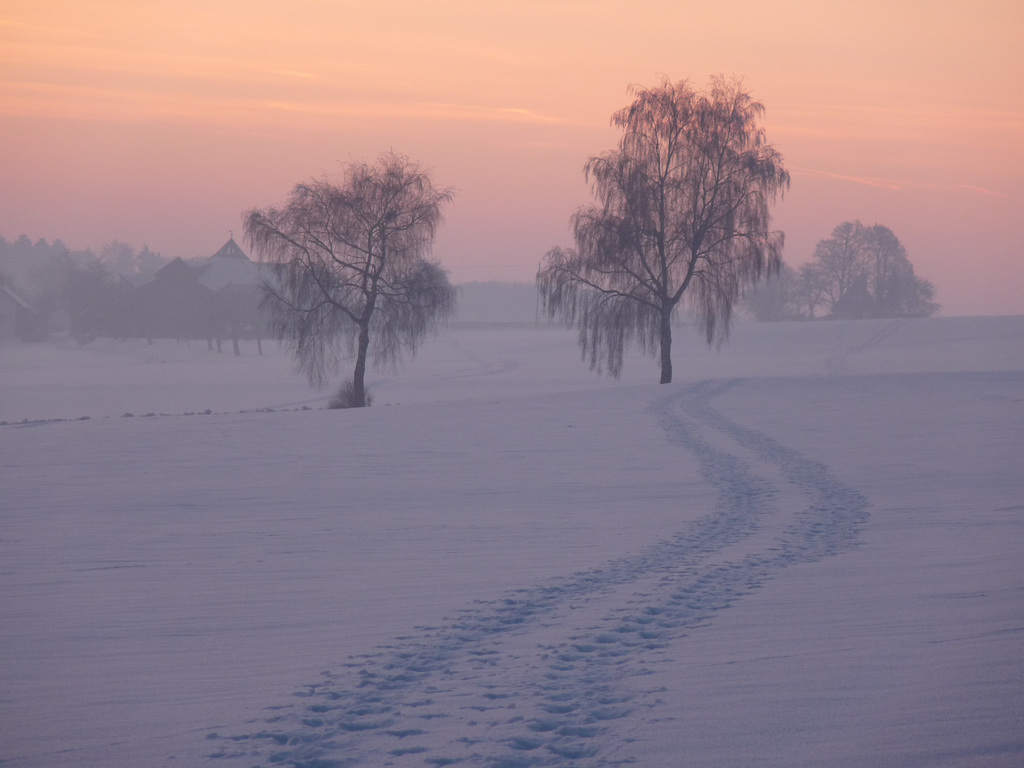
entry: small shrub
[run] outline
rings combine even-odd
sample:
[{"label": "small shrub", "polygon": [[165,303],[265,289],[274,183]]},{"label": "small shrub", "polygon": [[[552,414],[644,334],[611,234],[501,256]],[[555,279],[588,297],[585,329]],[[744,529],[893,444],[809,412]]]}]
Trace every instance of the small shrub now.
[{"label": "small shrub", "polygon": [[339,389],[337,393],[328,401],[327,407],[330,409],[342,409],[366,406],[370,406],[372,402],[372,398],[368,390],[365,393],[365,403],[361,404],[356,403],[353,382],[345,382]]}]

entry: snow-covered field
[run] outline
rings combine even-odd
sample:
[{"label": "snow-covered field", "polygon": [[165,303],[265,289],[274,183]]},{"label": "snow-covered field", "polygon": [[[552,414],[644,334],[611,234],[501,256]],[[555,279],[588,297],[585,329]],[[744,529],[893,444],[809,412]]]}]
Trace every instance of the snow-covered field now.
[{"label": "snow-covered field", "polygon": [[327,393],[310,390],[277,347],[216,355],[203,344],[95,342],[0,346],[0,691],[0,763],[4,768],[184,766],[602,766],[1021,766],[1024,750],[1024,317],[738,325],[728,347],[709,351],[691,329],[679,332],[674,385],[656,386],[653,362],[633,356],[620,382],[592,375],[578,358],[572,332],[540,325],[453,326],[397,372],[375,373],[372,409],[323,411]]}]

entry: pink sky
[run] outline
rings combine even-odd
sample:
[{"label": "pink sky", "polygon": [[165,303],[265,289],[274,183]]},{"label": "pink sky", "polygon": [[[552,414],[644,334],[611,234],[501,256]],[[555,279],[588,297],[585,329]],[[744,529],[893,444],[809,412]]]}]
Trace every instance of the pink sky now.
[{"label": "pink sky", "polygon": [[935,283],[944,314],[1024,314],[1024,253],[1016,232],[1024,218],[1024,8],[1018,0],[723,1],[696,3],[679,0],[458,0],[357,2],[234,0],[3,0],[0,11],[0,236],[62,239],[71,248],[95,248],[115,238],[171,256],[210,255],[240,226],[244,210],[281,202],[295,182],[336,171],[340,163],[394,149],[432,167],[436,182],[458,190],[434,249],[455,280],[532,279],[541,255],[554,244],[569,244],[568,216],[590,197],[581,172],[585,159],[614,145],[609,115],[627,103],[629,83],[655,84],[662,75],[704,83],[710,74],[739,75],[767,108],[766,128],[794,176],[792,189],[775,210],[776,226],[787,233],[786,261],[797,266],[810,258],[815,243],[845,219],[886,224],[901,238],[919,274]]}]

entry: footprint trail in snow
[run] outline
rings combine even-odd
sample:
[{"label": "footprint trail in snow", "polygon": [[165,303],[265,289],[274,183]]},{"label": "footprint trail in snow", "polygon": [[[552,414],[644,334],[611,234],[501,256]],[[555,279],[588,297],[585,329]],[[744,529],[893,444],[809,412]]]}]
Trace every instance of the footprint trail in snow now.
[{"label": "footprint trail in snow", "polygon": [[217,764],[335,768],[354,766],[460,765],[505,768],[532,766],[604,766],[633,762],[628,738],[621,727],[635,713],[657,707],[658,665],[671,662],[671,647],[786,567],[840,553],[854,546],[867,516],[867,499],[835,478],[825,466],[721,415],[710,402],[740,382],[702,382],[661,400],[651,409],[672,445],[691,451],[718,498],[714,509],[670,539],[596,569],[512,592],[497,600],[474,604],[437,627],[421,627],[370,656],[350,659],[341,672],[327,673],[250,733],[238,735],[209,734],[210,756]]}]

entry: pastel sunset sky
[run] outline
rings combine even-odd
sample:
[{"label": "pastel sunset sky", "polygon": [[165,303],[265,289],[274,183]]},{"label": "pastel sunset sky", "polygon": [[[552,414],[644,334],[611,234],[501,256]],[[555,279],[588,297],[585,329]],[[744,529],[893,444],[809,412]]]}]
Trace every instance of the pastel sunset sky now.
[{"label": "pastel sunset sky", "polygon": [[339,164],[394,149],[432,168],[436,183],[458,190],[434,249],[454,280],[532,280],[541,257],[553,244],[570,245],[569,216],[590,195],[581,171],[587,158],[614,146],[610,114],[629,103],[628,85],[689,78],[702,86],[712,74],[738,75],[766,108],[765,128],[793,175],[792,189],[775,208],[775,226],[787,233],[785,259],[794,266],[809,260],[815,244],[843,220],[886,224],[899,236],[919,274],[935,283],[944,314],[1024,314],[1024,4],[1018,0],[706,0],[335,0],[0,0],[0,236],[62,239],[71,248],[98,248],[114,238],[172,256],[210,255],[240,229],[243,211],[282,202],[294,183],[338,171]]}]

